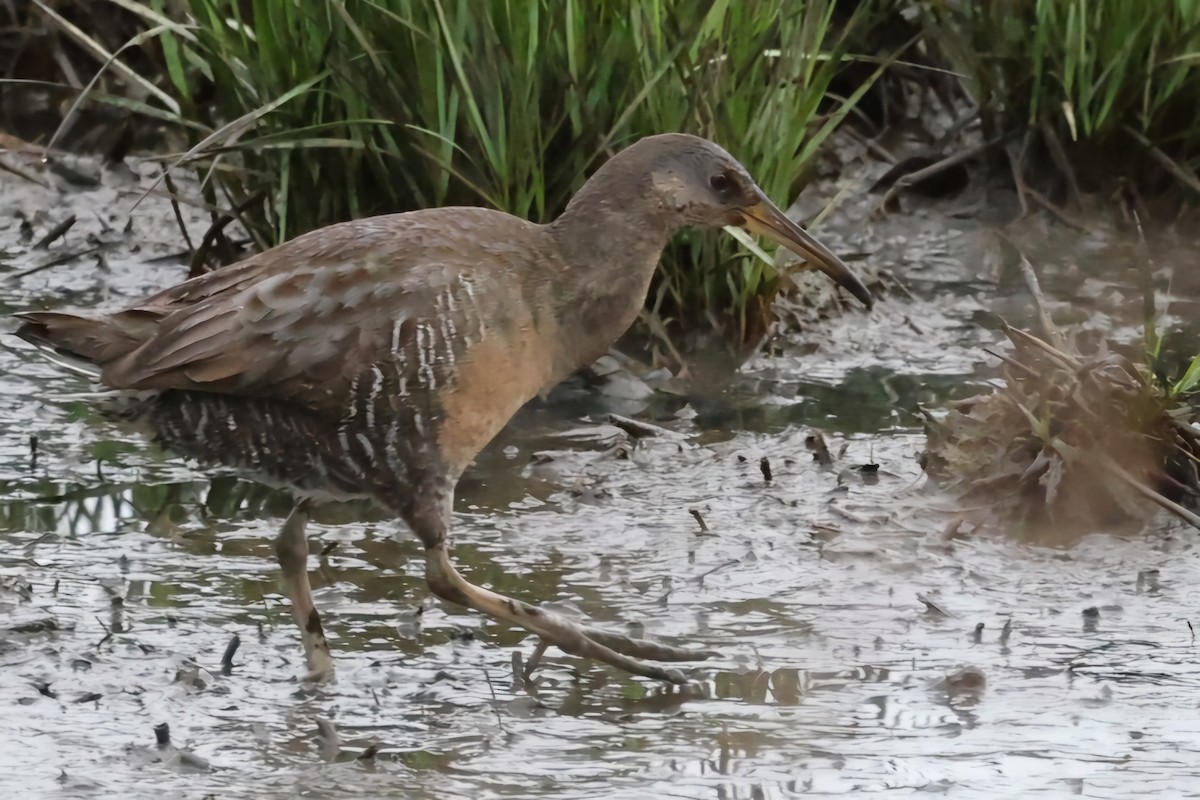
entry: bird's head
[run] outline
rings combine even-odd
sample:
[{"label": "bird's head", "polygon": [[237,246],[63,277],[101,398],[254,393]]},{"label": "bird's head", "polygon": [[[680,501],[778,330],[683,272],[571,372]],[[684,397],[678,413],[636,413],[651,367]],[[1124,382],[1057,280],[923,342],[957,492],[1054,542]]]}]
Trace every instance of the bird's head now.
[{"label": "bird's head", "polygon": [[648,191],[663,213],[675,216],[681,226],[721,227],[734,225],[784,246],[824,272],[868,307],[873,303],[871,293],[841,259],[798,224],[791,220],[772,202],[740,163],[722,148],[706,139],[684,134],[667,134],[642,140],[633,147],[649,149]]}]

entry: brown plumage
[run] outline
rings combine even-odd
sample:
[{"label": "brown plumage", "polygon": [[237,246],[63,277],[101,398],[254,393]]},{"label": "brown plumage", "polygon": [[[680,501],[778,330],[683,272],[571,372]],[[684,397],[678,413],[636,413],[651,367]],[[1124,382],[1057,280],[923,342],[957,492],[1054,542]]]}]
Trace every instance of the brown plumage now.
[{"label": "brown plumage", "polygon": [[[538,225],[482,208],[445,208],[371,218],[326,227],[215,272],[186,281],[113,315],[90,318],[55,312],[26,312],[18,336],[99,368],[99,381],[110,388],[146,391],[141,411],[167,445],[210,462],[221,462],[294,487],[300,496],[369,496],[402,516],[425,546],[429,587],[443,598],[522,625],[549,644],[648,676],[679,682],[681,674],[636,659],[695,659],[705,654],[604,633],[469,583],[452,567],[447,543],[453,488],[462,471],[525,402],[599,356],[634,321],[663,248],[680,227],[737,224],[795,249],[869,305],[871,296],[841,261],[778,211],[731,156],[703,138],[673,134],[643,139],[611,159],[586,183],[555,223]],[[327,674],[332,667],[308,589],[304,532],[306,501],[302,498],[280,535],[278,550],[313,674]]]}]

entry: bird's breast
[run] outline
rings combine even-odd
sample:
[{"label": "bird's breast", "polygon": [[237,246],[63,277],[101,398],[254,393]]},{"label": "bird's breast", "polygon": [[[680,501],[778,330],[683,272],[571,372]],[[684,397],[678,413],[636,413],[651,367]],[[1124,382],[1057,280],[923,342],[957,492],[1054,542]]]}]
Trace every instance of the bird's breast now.
[{"label": "bird's breast", "polygon": [[506,424],[521,407],[556,379],[555,350],[556,330],[530,324],[518,326],[484,337],[459,357],[453,381],[437,395],[442,418],[438,427],[438,444],[444,460],[455,474],[460,473]]}]

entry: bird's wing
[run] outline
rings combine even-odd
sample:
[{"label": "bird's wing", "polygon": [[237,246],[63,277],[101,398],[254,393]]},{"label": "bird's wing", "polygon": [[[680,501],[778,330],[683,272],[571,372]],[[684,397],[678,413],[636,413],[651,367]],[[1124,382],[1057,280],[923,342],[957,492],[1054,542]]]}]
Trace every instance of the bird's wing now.
[{"label": "bird's wing", "polygon": [[338,225],[298,239],[240,263],[188,281],[111,317],[111,322],[141,344],[102,367],[102,381],[117,388],[194,390],[295,400],[318,409],[342,413],[347,399],[365,375],[396,393],[419,387],[440,388],[452,382],[463,352],[487,337],[489,327],[502,323],[515,312],[498,279],[505,269],[475,270],[456,243],[464,232],[416,219],[401,226],[380,225],[379,221]]}]

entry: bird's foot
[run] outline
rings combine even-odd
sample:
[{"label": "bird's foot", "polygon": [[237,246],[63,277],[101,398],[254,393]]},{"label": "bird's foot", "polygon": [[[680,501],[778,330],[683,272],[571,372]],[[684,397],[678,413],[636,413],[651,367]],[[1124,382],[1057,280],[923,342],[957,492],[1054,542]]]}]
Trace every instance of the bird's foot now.
[{"label": "bird's foot", "polygon": [[[539,638],[537,645],[521,673],[522,680],[530,681],[548,647],[554,644],[564,651],[610,664],[631,673],[675,684],[685,684],[687,679],[680,669],[663,667],[646,661],[700,661],[717,655],[714,651],[671,646],[649,640],[633,638],[590,626],[577,624],[559,617],[555,624],[568,626],[574,630],[573,635],[553,637],[534,629]],[[543,622],[551,612],[536,608]],[[532,626],[518,623],[532,630]],[[574,647],[564,646],[564,642]]]},{"label": "bird's foot", "polygon": [[712,651],[678,647],[615,633],[591,626],[579,624],[547,609],[543,609],[470,583],[455,570],[444,545],[427,549],[427,580],[434,592],[444,599],[475,609],[490,616],[508,621],[525,628],[539,637],[540,643],[525,671],[525,677],[529,676],[540,660],[547,646],[552,645],[569,654],[602,662],[634,674],[676,684],[687,683],[684,674],[678,668],[668,668],[652,662],[674,662],[703,660],[714,655]]}]

